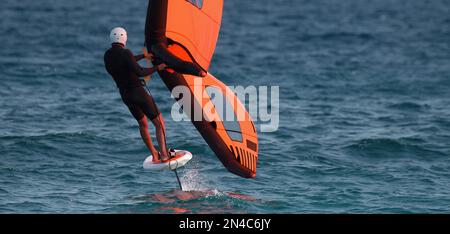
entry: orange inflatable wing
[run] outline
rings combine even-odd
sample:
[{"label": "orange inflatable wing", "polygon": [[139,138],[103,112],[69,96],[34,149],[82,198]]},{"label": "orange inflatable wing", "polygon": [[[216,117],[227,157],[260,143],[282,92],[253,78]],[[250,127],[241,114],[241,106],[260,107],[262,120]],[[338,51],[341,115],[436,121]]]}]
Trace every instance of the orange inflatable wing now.
[{"label": "orange inflatable wing", "polygon": [[[197,77],[200,70],[208,71],[217,41],[221,23],[223,4],[223,0],[149,0],[146,27],[146,44],[148,49],[153,52],[159,61],[168,64],[171,69],[159,72],[163,81],[170,91],[179,85],[189,88],[191,111],[200,110],[203,117],[202,120],[195,120],[193,112],[187,114],[191,119],[193,124],[226,168],[231,172],[245,178],[252,178],[256,176],[258,156],[258,138],[254,124],[245,108],[234,93],[223,83],[210,74],[202,78]],[[216,95],[220,96],[228,108],[221,110],[215,107],[221,103],[214,103]],[[230,121],[224,120],[222,116],[228,116],[229,112],[238,119]],[[206,104],[213,103],[211,112],[206,111]],[[203,92],[194,92],[196,88]],[[200,83],[194,82],[200,78]]]}]

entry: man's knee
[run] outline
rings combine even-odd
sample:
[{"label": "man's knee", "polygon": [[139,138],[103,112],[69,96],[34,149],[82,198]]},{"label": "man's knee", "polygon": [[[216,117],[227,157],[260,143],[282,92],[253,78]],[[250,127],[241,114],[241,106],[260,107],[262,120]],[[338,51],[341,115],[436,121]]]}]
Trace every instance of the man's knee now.
[{"label": "man's knee", "polygon": [[152,118],[152,122],[156,128],[161,128],[163,125],[162,115],[160,113],[158,116],[153,119]]},{"label": "man's knee", "polygon": [[144,115],[138,122],[140,130],[141,129],[148,129],[148,122],[146,117]]}]

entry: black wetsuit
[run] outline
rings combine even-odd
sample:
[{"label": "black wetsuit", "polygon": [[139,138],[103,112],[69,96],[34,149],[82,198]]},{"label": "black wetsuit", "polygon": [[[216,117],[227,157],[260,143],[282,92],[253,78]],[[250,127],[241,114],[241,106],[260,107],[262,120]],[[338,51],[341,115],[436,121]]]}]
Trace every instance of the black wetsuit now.
[{"label": "black wetsuit", "polygon": [[106,70],[113,78],[120,91],[121,97],[124,103],[125,103],[136,120],[141,120],[144,115],[152,120],[157,117],[160,113],[151,95],[145,90],[139,77],[144,77],[156,72],[156,68],[142,68],[136,61],[145,57],[141,56],[134,56],[130,50],[126,49],[121,44],[113,44],[111,48],[105,52],[104,59]]}]

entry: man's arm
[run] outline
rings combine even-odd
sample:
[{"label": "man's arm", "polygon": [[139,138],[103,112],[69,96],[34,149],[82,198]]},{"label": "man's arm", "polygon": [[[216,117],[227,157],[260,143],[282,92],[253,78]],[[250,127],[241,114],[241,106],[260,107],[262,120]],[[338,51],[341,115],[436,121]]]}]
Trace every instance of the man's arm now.
[{"label": "man's arm", "polygon": [[139,61],[145,58],[145,55],[143,54],[139,55],[133,57],[136,59],[134,60]]},{"label": "man's arm", "polygon": [[135,56],[130,52],[132,51],[127,50],[128,55],[127,56],[127,64],[130,69],[136,74],[140,77],[143,77],[148,76],[152,74],[157,71],[157,69],[156,67],[148,68],[142,68],[137,62]]}]

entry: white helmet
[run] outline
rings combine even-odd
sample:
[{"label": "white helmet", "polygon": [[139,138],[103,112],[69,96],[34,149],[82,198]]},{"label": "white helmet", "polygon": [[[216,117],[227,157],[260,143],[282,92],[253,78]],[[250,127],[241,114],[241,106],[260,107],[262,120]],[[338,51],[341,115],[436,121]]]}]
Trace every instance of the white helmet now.
[{"label": "white helmet", "polygon": [[120,43],[124,45],[125,47],[127,40],[127,34],[126,30],[120,27],[113,28],[110,34],[110,42],[113,43]]}]

